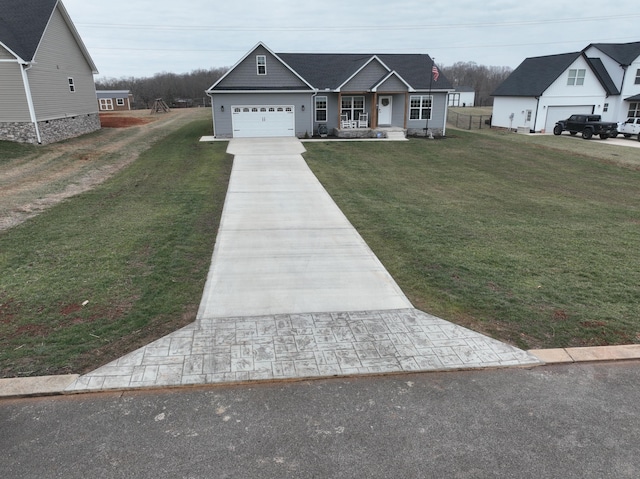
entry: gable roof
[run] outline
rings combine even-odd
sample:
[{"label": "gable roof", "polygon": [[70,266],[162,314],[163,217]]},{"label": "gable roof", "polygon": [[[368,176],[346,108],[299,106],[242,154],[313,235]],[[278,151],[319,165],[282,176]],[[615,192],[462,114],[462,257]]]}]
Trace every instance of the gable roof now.
[{"label": "gable roof", "polygon": [[506,96],[539,97],[580,57],[584,58],[602,86],[608,95],[620,95],[619,91],[606,69],[602,61],[598,58],[587,58],[583,52],[574,52],[563,54],[528,58],[524,60],[498,88],[493,92],[491,96]]},{"label": "gable roof", "polygon": [[549,87],[575,60],[581,56],[580,52],[529,58],[525,59],[493,93],[492,96],[512,96],[535,97],[541,96]]},{"label": "gable roof", "polygon": [[590,44],[585,50],[591,47],[594,47],[606,54],[623,66],[631,65],[640,55],[640,42],[634,42],[630,43],[618,44],[608,43]]},{"label": "gable roof", "polygon": [[317,89],[322,90],[329,89],[336,90],[374,58],[378,59],[391,72],[393,71],[415,90],[440,89],[452,89],[452,85],[446,77],[441,73],[437,82],[431,83],[431,70],[434,64],[433,60],[427,54],[318,54],[296,53],[279,53],[279,57]]},{"label": "gable roof", "polygon": [[[266,46],[261,41],[206,91],[211,92],[215,91],[217,86],[237,67],[257,49],[261,47],[265,49],[301,80],[311,89],[324,90],[337,90],[372,61],[377,60],[389,74],[394,73],[409,89],[418,90],[453,90],[452,86],[448,79],[441,73],[437,82],[431,82],[433,61],[427,54],[376,54],[274,53]],[[379,78],[371,84],[372,89],[379,86],[380,82],[391,76],[387,74],[383,78]]]},{"label": "gable roof", "polygon": [[0,0],[0,43],[21,61],[28,63],[33,61],[50,20],[56,8],[58,8],[90,67],[94,73],[98,73],[96,67],[61,1],[57,0]]}]

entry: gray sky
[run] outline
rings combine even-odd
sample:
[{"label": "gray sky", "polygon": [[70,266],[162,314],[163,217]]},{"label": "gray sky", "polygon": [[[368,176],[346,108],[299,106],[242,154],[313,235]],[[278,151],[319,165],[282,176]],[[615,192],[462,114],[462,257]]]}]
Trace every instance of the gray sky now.
[{"label": "gray sky", "polygon": [[516,67],[527,57],[578,51],[590,44],[640,41],[640,7],[637,0],[626,0],[604,3],[600,0],[563,1],[555,0],[403,0],[394,2],[387,0],[125,0],[94,1],[85,0],[62,0],[101,73],[98,77],[142,77],[161,72],[185,73],[197,69],[231,66],[261,40],[275,52],[344,53],[428,53],[443,67],[459,61],[472,61],[482,65]]}]

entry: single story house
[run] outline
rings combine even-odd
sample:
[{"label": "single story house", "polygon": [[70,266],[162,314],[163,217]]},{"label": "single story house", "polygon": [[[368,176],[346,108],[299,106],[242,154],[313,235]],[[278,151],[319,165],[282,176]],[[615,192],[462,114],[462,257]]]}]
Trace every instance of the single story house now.
[{"label": "single story house", "polygon": [[101,111],[126,111],[131,110],[131,106],[133,102],[133,96],[129,90],[97,90],[96,93],[100,112]]},{"label": "single story house", "polygon": [[44,144],[54,142],[88,133],[100,129],[100,124],[94,79],[96,67],[61,1],[57,0],[1,0],[0,5],[0,140]]},{"label": "single story house", "polygon": [[528,58],[493,92],[494,100],[492,126],[508,128],[520,128],[533,132],[551,132],[556,122],[576,113],[597,114],[602,116],[603,121],[620,122],[629,117],[640,117],[640,42],[620,44],[593,44],[579,52]]},{"label": "single story house", "polygon": [[455,90],[449,94],[448,106],[453,107],[473,107],[475,103],[475,90],[471,87],[464,86],[460,86],[455,88]]},{"label": "single story house", "polygon": [[438,70],[429,56],[422,54],[333,54],[275,53],[260,42],[205,92],[211,97],[214,129],[214,135],[219,138],[286,136],[304,137],[327,132],[343,137],[357,137],[376,136],[387,130],[396,129],[410,135],[425,135],[427,127],[433,135],[445,135],[448,93],[453,89],[449,81]]}]

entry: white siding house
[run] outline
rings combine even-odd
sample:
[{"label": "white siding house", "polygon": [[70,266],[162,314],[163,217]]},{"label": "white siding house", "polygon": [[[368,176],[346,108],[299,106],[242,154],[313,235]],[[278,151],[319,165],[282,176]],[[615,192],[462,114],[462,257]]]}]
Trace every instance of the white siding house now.
[{"label": "white siding house", "polygon": [[593,44],[579,52],[531,58],[526,59],[493,93],[494,99],[492,126],[507,128],[522,128],[534,132],[551,132],[556,122],[576,113],[599,114],[604,121],[619,122],[630,116],[640,116],[640,42],[623,44]]}]

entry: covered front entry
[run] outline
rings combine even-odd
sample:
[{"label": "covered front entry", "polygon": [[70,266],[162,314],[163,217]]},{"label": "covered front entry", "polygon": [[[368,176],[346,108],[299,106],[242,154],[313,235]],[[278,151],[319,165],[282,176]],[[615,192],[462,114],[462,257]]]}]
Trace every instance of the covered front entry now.
[{"label": "covered front entry", "polygon": [[294,107],[290,105],[241,105],[239,106],[232,106],[232,117],[233,137],[238,138],[261,137],[291,137],[295,136],[295,118]]}]

